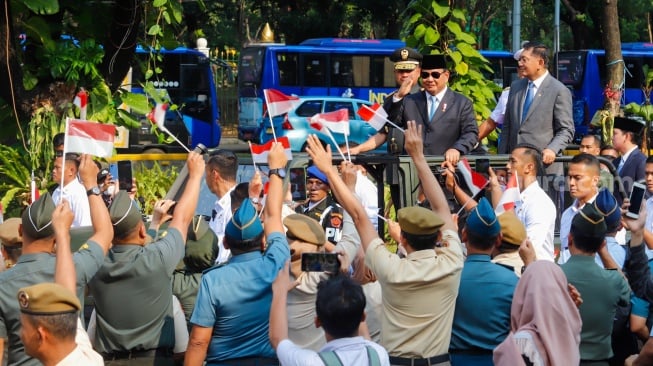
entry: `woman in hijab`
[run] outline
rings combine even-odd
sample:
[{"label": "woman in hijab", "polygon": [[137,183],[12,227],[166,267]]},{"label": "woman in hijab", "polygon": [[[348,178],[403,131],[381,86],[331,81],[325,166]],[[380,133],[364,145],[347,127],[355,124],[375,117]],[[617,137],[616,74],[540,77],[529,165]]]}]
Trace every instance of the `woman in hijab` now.
[{"label": "woman in hijab", "polygon": [[579,346],[582,321],[577,308],[568,291],[567,279],[559,266],[551,262],[542,260],[533,262],[524,273],[516,287],[511,308],[511,331],[508,336],[494,351],[494,363],[498,366],[532,365],[537,366],[578,365],[580,361]]}]

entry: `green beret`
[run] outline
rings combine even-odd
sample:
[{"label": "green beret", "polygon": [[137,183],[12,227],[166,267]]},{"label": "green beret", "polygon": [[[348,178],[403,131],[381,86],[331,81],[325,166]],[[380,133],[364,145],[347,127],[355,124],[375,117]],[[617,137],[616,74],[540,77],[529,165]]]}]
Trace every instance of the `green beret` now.
[{"label": "green beret", "polygon": [[506,211],[498,216],[498,220],[501,227],[502,241],[509,244],[520,246],[523,241],[527,238],[527,235],[525,227],[523,224],[512,210]]},{"label": "green beret", "polygon": [[231,239],[239,241],[243,241],[253,239],[260,235],[263,231],[263,227],[256,210],[249,199],[245,199],[233,215],[231,219],[227,224],[225,230],[225,235]]},{"label": "green beret", "polygon": [[415,207],[406,207],[399,210],[397,215],[399,224],[401,228],[401,230],[409,234],[420,235],[429,235],[437,233],[440,228],[444,225],[444,221],[436,214],[431,210],[421,207],[413,206]]},{"label": "green beret", "polygon": [[19,226],[21,223],[21,219],[17,218],[9,218],[3,222],[0,226],[0,242],[3,246],[8,247],[16,247],[22,245],[22,238],[19,233]]},{"label": "green beret", "polygon": [[131,230],[143,219],[139,208],[126,191],[119,191],[109,207],[110,218],[114,228],[114,236],[116,236],[127,232]]},{"label": "green beret", "polygon": [[591,204],[587,204],[573,217],[571,225],[572,236],[574,232],[591,237],[604,237],[607,232],[607,227],[604,216],[598,211],[596,209],[595,205]]},{"label": "green beret", "polygon": [[324,245],[326,241],[325,229],[320,225],[318,221],[308,216],[301,214],[290,214],[282,221],[287,230],[286,234],[288,239],[292,240],[296,240],[320,246]]},{"label": "green beret", "polygon": [[17,296],[21,312],[34,315],[52,315],[68,313],[74,313],[80,310],[81,306],[79,301],[75,294],[71,293],[67,288],[55,283],[43,283],[19,289]]},{"label": "green beret", "polygon": [[476,235],[483,236],[485,235],[489,237],[497,237],[501,231],[501,228],[493,208],[485,197],[483,197],[474,209],[472,209],[466,221],[467,231]]},{"label": "green beret", "polygon": [[193,217],[189,226],[185,251],[185,255],[183,259],[184,263],[189,270],[196,272],[202,271],[213,266],[218,255],[219,250],[218,239],[214,232],[210,228],[208,223],[200,214]]},{"label": "green beret", "polygon": [[55,234],[52,224],[52,215],[55,209],[55,205],[49,192],[42,196],[25,209],[22,215],[22,228],[24,235],[35,240],[49,237]]}]

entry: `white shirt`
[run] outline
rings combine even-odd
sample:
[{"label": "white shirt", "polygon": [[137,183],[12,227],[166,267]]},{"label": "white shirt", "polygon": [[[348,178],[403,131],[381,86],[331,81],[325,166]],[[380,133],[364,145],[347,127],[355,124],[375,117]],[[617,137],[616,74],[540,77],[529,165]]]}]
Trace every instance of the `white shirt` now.
[{"label": "white shirt", "polygon": [[88,334],[85,331],[80,319],[78,317],[77,322],[77,329],[75,339],[77,346],[74,350],[57,364],[57,366],[63,366],[92,365],[90,366],[99,365],[104,365],[104,360],[98,353],[93,350]]},{"label": "white shirt", "polygon": [[[646,200],[646,212],[651,214],[647,214],[645,226],[645,230],[647,230],[651,232],[653,232],[653,197],[652,197]],[[653,250],[649,249],[647,245],[645,243],[646,253],[649,260],[653,259]]]},{"label": "white shirt", "polygon": [[378,228],[378,191],[376,185],[365,175],[359,171],[357,173],[357,178],[355,188],[355,193],[358,197],[375,229]]},{"label": "white shirt", "polygon": [[[365,366],[369,365],[366,346],[371,346],[376,352],[382,366],[390,366],[388,353],[383,347],[373,342],[365,340],[364,337],[360,337],[342,338],[333,340],[327,343],[320,351],[335,351],[343,365],[352,366]],[[286,338],[278,346],[276,351],[280,364],[284,366],[323,366],[324,364],[317,352],[300,348]]]},{"label": "white shirt", "polygon": [[494,109],[491,113],[490,117],[498,126],[502,126],[504,121],[505,114],[507,102],[510,90],[509,86],[502,92],[498,101]]},{"label": "white shirt", "polygon": [[[63,196],[69,203],[70,208],[74,215],[74,218],[71,227],[92,226],[89,202],[85,187],[81,184],[77,178],[75,178],[63,188]],[[61,189],[61,185],[55,189],[52,195],[55,205],[59,203],[62,194]]]},{"label": "white shirt", "polygon": [[[578,204],[579,203],[577,199],[575,199],[571,206],[566,209],[563,213],[561,217],[560,228],[560,256],[558,260],[558,264],[562,264],[566,262],[571,256],[568,249],[568,238],[570,231],[571,226],[571,222],[578,212],[580,210],[585,206],[583,205],[579,207]],[[592,203],[597,198],[598,193],[587,202]]]},{"label": "white shirt", "polygon": [[536,252],[538,260],[544,259],[545,260],[554,261],[554,235],[556,215],[556,209],[554,203],[544,190],[542,190],[536,180],[520,193],[521,201],[515,202],[515,212],[517,216],[526,228],[527,236],[531,241]]},{"label": "white shirt", "polygon": [[209,225],[216,235],[218,239],[219,251],[218,256],[216,260],[216,264],[226,263],[230,257],[230,250],[224,248],[223,240],[226,227],[227,224],[232,217],[231,202],[231,193],[235,187],[234,186],[222,197],[217,200],[214,206],[215,215],[213,215]]}]

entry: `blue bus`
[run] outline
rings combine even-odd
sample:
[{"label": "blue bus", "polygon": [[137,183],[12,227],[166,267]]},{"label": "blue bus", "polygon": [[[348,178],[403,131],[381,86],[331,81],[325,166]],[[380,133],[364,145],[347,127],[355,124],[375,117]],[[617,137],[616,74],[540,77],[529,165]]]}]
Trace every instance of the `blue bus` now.
[{"label": "blue bus", "polygon": [[[318,38],[307,40],[298,45],[289,45],[269,43],[250,44],[241,50],[238,75],[239,121],[239,138],[243,140],[257,140],[256,131],[261,120],[264,100],[263,90],[270,88],[278,89],[288,95],[311,96],[331,96],[355,98],[369,101],[373,103],[382,103],[386,96],[396,88],[393,64],[388,58],[395,49],[406,46],[403,41],[392,39],[367,39]],[[504,69],[512,67],[516,70],[516,63],[511,53],[503,51],[480,52],[492,62],[495,74],[486,76],[492,79],[501,81],[499,85],[505,85]],[[508,75],[508,84],[512,78]]]},{"label": "blue bus", "polygon": [[[150,68],[158,67],[162,71],[149,79],[156,88],[166,90],[171,102],[179,106],[178,111],[167,111],[165,125],[179,140],[191,148],[201,143],[208,147],[214,147],[219,144],[221,136],[220,115],[214,78],[210,58],[198,50],[182,47],[171,50],[160,50],[160,57],[155,57],[152,61],[149,51],[139,46],[136,50],[135,62],[132,67],[131,84],[131,91],[137,93],[143,93],[142,87],[145,83],[144,73],[147,68],[147,62],[156,62]],[[151,123],[144,118],[138,131],[130,131],[129,138],[129,146],[125,149],[119,149],[118,152],[180,152],[185,151],[175,143],[169,144],[159,144],[156,135],[151,133]]]},{"label": "blue bus", "polygon": [[[588,132],[588,125],[597,110],[603,107],[605,98],[603,93],[607,84],[605,50],[586,50],[560,51],[557,56],[558,79],[572,90],[574,101],[574,119],[578,136]],[[622,106],[632,102],[643,103],[645,98],[642,88],[645,83],[644,64],[653,69],[653,43],[623,43],[622,48],[622,55],[627,71],[625,77],[625,91],[622,96]]]}]

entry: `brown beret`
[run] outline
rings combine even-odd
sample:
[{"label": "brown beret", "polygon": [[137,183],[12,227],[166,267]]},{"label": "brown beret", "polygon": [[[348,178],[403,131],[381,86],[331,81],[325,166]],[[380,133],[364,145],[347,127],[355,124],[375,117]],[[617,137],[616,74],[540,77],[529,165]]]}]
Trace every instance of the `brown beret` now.
[{"label": "brown beret", "polygon": [[500,224],[501,228],[502,237],[503,237],[502,241],[509,244],[520,246],[522,242],[526,239],[527,235],[525,227],[513,211],[506,211],[498,216],[498,220]]},{"label": "brown beret", "polygon": [[286,217],[283,222],[287,229],[287,239],[296,240],[320,246],[324,245],[326,241],[326,237],[324,229],[319,223],[319,222],[312,218],[302,214],[291,214]]},{"label": "brown beret", "polygon": [[1,244],[7,247],[14,247],[22,245],[22,238],[19,234],[19,227],[21,223],[21,218],[9,218],[3,222],[0,226],[0,240]]},{"label": "brown beret", "polygon": [[77,297],[65,287],[55,283],[43,283],[19,289],[17,296],[21,312],[34,315],[51,315],[69,313],[74,313],[80,310],[81,306]]},{"label": "brown beret", "polygon": [[409,234],[420,235],[429,235],[437,233],[440,228],[444,225],[444,221],[434,212],[426,208],[414,206],[415,207],[406,207],[399,210],[397,215],[399,224],[401,228],[401,230]]}]

